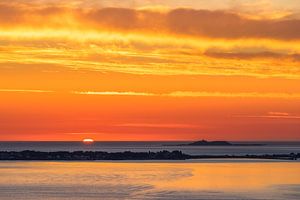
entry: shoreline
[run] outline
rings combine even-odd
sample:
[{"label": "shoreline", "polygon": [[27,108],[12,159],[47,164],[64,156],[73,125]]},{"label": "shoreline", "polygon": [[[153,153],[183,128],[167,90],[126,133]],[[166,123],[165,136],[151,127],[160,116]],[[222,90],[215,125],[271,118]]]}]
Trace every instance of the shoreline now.
[{"label": "shoreline", "polygon": [[233,159],[245,159],[268,160],[300,160],[300,153],[278,154],[251,155],[250,154],[244,155],[191,155],[185,154],[180,151],[170,151],[148,152],[134,152],[128,151],[113,153],[106,152],[100,151],[76,151],[72,152],[64,151],[50,152],[32,151],[26,150],[28,151],[0,151],[0,161],[141,161],[170,160],[168,161],[191,160],[218,159],[222,159],[226,160]]}]

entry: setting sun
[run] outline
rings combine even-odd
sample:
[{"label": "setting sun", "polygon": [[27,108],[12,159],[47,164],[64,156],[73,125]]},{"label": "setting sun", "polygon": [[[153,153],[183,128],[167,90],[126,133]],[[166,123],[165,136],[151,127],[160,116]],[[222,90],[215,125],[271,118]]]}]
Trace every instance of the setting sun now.
[{"label": "setting sun", "polygon": [[83,143],[88,144],[90,144],[94,142],[94,140],[92,139],[86,138],[88,139],[83,139]]}]

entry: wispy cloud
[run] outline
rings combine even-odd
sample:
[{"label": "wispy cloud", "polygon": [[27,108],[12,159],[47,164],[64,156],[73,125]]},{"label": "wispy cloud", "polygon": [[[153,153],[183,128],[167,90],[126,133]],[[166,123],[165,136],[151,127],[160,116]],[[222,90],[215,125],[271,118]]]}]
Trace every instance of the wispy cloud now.
[{"label": "wispy cloud", "polygon": [[235,115],[234,117],[251,118],[258,118],[275,119],[300,119],[300,116],[298,115],[293,115],[289,113],[285,112],[268,112],[268,113],[261,115]]},{"label": "wispy cloud", "polygon": [[[150,96],[157,97],[217,97],[240,98],[288,98],[286,99],[293,98],[300,98],[300,93],[262,93],[248,92],[238,93],[240,92],[234,93],[219,92],[189,91],[176,91],[168,93],[157,93],[145,92],[123,91],[70,91],[71,94],[85,95],[116,96],[147,96],[152,97]],[[28,89],[0,89],[0,92],[8,92],[31,93],[49,93],[56,92],[50,90]],[[269,114],[277,115],[281,116],[287,115],[287,113],[271,112]]]},{"label": "wispy cloud", "polygon": [[44,90],[28,89],[0,89],[0,92],[14,92],[29,93],[50,93],[55,91],[48,90]]},{"label": "wispy cloud", "polygon": [[168,123],[126,123],[122,124],[118,124],[114,126],[121,127],[127,127],[150,128],[197,128],[201,127],[200,125],[188,124],[169,123]]},{"label": "wispy cloud", "polygon": [[300,98],[300,93],[258,93],[252,92],[246,93],[248,92],[240,93],[236,93],[214,92],[204,92],[198,91],[200,92],[190,91],[178,91],[167,93],[152,93],[144,92],[122,91],[72,91],[71,93],[75,94],[86,95],[93,95],[114,96],[151,96],[172,97],[218,97],[239,98]]},{"label": "wispy cloud", "polygon": [[73,132],[69,133],[65,133],[63,134],[70,135],[96,135],[99,133],[91,133],[77,132]]},{"label": "wispy cloud", "polygon": [[70,92],[75,94],[90,95],[95,95],[112,96],[155,96],[155,94],[153,93],[135,92],[129,91],[125,92],[113,91],[105,91],[101,92],[93,91],[84,91],[86,92],[72,91],[74,92]]},{"label": "wispy cloud", "polygon": [[250,92],[234,93],[214,92],[199,92],[181,91],[176,91],[178,92],[174,92],[167,94],[163,95],[165,96],[180,97],[239,97],[244,98],[242,97],[249,98],[300,98],[300,93],[262,93]]},{"label": "wispy cloud", "polygon": [[268,112],[268,115],[273,116],[289,116],[290,114],[286,112]]}]

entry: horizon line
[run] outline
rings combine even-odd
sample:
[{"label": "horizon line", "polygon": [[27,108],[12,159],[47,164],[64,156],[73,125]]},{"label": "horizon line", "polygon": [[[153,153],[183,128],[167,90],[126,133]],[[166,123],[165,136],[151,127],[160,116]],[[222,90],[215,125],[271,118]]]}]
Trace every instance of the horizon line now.
[{"label": "horizon line", "polygon": [[[204,140],[209,141],[220,141],[237,142],[300,142],[300,139],[294,140],[217,140],[219,139],[214,140],[200,139],[198,140],[94,140],[95,144],[97,142],[191,142]],[[83,140],[0,140],[0,144],[2,142],[83,142]]]}]

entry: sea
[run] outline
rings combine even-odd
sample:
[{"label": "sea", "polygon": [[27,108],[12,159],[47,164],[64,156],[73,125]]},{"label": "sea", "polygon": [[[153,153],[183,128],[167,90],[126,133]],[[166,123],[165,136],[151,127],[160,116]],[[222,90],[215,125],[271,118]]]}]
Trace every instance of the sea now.
[{"label": "sea", "polygon": [[[0,161],[0,200],[111,200],[223,200],[300,200],[300,161],[278,160],[248,159],[196,159],[190,160],[172,161],[168,160],[146,161],[26,161]],[[190,146],[175,146],[179,142],[99,142],[89,145],[78,142],[0,142],[0,151],[18,151],[25,150],[48,151],[103,151],[112,152],[133,151],[137,152],[169,150],[181,150],[185,153],[192,154],[203,154],[216,155],[233,154],[237,155],[246,154],[300,153],[300,144],[296,142],[264,142],[265,146],[194,147]]]},{"label": "sea", "polygon": [[146,162],[130,161],[122,162],[118,161],[110,162],[99,162],[95,161],[87,162],[60,162],[4,161],[0,161],[0,200],[7,200],[117,200],[204,200],[300,200],[300,162],[286,161],[240,160],[219,160],[215,159],[213,160],[166,162]]},{"label": "sea", "polygon": [[165,150],[171,151],[175,150],[179,150],[186,154],[193,155],[240,155],[253,154],[257,155],[270,154],[279,154],[300,153],[300,142],[269,142],[265,141],[261,142],[254,141],[256,142],[230,142],[233,144],[262,144],[262,146],[194,146],[180,145],[191,143],[186,141],[177,141],[175,142],[95,142],[91,144],[86,144],[82,142],[0,142],[0,151],[21,151],[25,150],[44,151],[48,152],[55,151],[94,151],[117,152],[131,151],[134,152],[149,152],[147,151],[155,152]]}]

